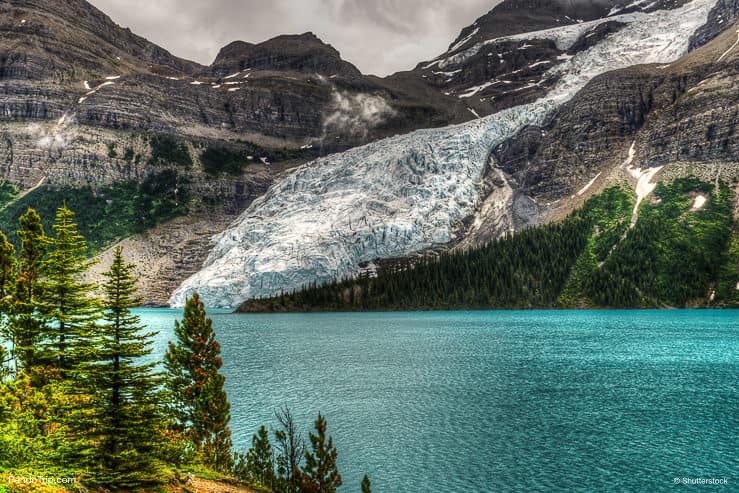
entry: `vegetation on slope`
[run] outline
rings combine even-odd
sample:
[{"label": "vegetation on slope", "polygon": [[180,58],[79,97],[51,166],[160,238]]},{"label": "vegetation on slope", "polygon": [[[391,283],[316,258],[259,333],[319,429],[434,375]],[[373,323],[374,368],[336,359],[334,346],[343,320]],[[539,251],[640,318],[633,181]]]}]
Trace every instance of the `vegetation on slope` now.
[{"label": "vegetation on slope", "polygon": [[129,183],[110,186],[94,190],[90,188],[41,188],[34,191],[0,211],[0,230],[5,231],[13,244],[19,246],[19,240],[16,234],[18,217],[30,206],[34,207],[44,219],[44,226],[48,229],[57,207],[62,203],[66,203],[69,208],[78,211],[77,222],[82,235],[89,239],[89,254],[94,254],[120,239],[134,234],[141,233],[158,224],[187,213],[188,198],[184,184],[184,178],[174,170],[164,170],[149,176],[140,184]]},{"label": "vegetation on slope", "polygon": [[[656,202],[646,202],[641,206],[638,222],[600,268],[591,272],[582,293],[599,306],[632,307],[688,306],[702,304],[715,290],[720,272],[724,271],[724,278],[733,278],[736,285],[737,264],[729,262],[728,248],[732,232],[732,197],[728,187],[723,186],[716,190],[710,185],[693,178],[675,180],[671,185],[659,185],[654,193]],[[696,210],[692,209],[698,194],[708,197],[704,205]],[[714,293],[714,301],[729,302],[727,298],[717,299]]]},{"label": "vegetation on slope", "polygon": [[232,175],[239,175],[244,167],[248,165],[247,159],[245,154],[233,151],[227,148],[219,147],[209,146],[200,156],[204,171],[209,174],[214,175],[221,173],[226,173]]},{"label": "vegetation on slope", "polygon": [[[712,305],[729,305],[736,302],[736,284],[739,280],[738,269],[739,247],[732,237],[732,197],[728,187],[721,186],[719,190],[692,177],[657,187],[653,202],[646,201],[640,206],[639,219],[633,229],[629,229],[634,201],[633,193],[622,188],[612,188],[591,199],[580,209],[560,223],[533,228],[478,248],[421,260],[411,267],[381,269],[376,277],[368,276],[322,286],[312,286],[300,291],[268,299],[246,301],[239,311],[406,310],[431,309],[622,307],[644,307]],[[691,210],[699,193],[708,199],[698,210]]]},{"label": "vegetation on slope", "polygon": [[0,182],[0,210],[7,204],[11,202],[18,194],[18,190],[15,186],[8,182]]},{"label": "vegetation on slope", "polygon": [[178,141],[171,137],[164,135],[155,135],[150,137],[151,152],[151,156],[149,160],[149,165],[161,165],[172,164],[177,166],[188,167],[192,166],[193,162],[186,144]]}]

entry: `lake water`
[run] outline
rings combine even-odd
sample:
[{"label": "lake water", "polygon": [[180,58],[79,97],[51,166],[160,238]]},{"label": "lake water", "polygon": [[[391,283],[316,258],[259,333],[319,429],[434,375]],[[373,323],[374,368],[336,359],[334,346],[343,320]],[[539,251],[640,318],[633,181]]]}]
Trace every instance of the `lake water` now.
[{"label": "lake water", "polygon": [[[675,478],[727,478],[730,485],[710,490],[739,491],[739,389],[739,311],[553,311],[244,315],[211,312],[222,349],[236,447],[245,451],[259,425],[275,426],[274,409],[287,404],[297,417],[306,437],[319,410],[326,418],[339,453],[339,467],[345,481],[341,492],[357,492],[363,474],[369,474],[375,492],[599,491],[673,491]],[[156,350],[163,355],[178,310],[139,310],[148,325],[161,330]]]}]

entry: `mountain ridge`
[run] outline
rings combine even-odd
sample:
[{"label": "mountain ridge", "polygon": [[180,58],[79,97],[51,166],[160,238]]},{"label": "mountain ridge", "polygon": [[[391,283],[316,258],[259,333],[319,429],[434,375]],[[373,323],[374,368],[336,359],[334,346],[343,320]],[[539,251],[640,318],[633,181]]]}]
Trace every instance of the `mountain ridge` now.
[{"label": "mountain ridge", "polygon": [[[24,189],[42,185],[68,194],[80,187],[102,188],[143,181],[173,171],[191,198],[187,218],[157,226],[155,236],[131,247],[148,250],[147,258],[167,269],[165,284],[144,272],[151,303],[165,303],[167,294],[214,251],[205,238],[189,238],[185,224],[212,221],[218,233],[256,200],[263,204],[270,186],[278,186],[285,194],[316,193],[331,185],[318,179],[309,186],[296,181],[305,162],[337,163],[335,180],[349,180],[354,170],[350,156],[364,145],[384,139],[379,146],[406,139],[414,129],[427,136],[429,147],[452,153],[450,159],[465,159],[435,137],[464,129],[447,125],[467,122],[468,128],[482,128],[478,117],[512,115],[511,109],[528,107],[564,85],[574,61],[594,57],[610,40],[634,31],[631,26],[690,7],[688,2],[600,2],[573,16],[576,2],[506,0],[463,31],[446,53],[411,70],[382,78],[363,75],[333,48],[310,33],[280,36],[255,44],[236,41],[225,46],[209,67],[183,60],[118,26],[85,2],[5,1],[0,4],[6,22],[0,22],[0,149],[2,178]],[[463,176],[449,175],[466,189],[460,215],[452,214],[451,231],[446,226],[430,232],[428,248],[460,248],[494,239],[504,232],[558,219],[617,175],[634,184],[643,178],[617,170],[633,149],[638,169],[681,163],[716,163],[719,170],[734,165],[736,53],[732,49],[737,0],[695,1],[706,18],[676,43],[697,55],[667,64],[631,68],[639,59],[618,61],[628,67],[598,76],[560,111],[545,110],[489,149],[481,145],[473,167],[458,166],[457,172],[479,174],[479,180],[462,184]],[[405,167],[400,176],[413,180],[405,193],[426,196],[434,190],[423,185],[438,168],[438,156],[422,149],[385,157]],[[373,205],[380,230],[392,222],[392,207],[383,210],[386,191],[367,195],[364,204]],[[183,165],[156,156],[171,156],[162,146],[185,150],[191,164]],[[229,171],[205,163],[210,154],[231,159]],[[512,18],[529,18],[531,32],[514,32]],[[173,247],[182,252],[182,263],[161,262]],[[453,138],[460,146],[471,145],[463,134]],[[687,124],[696,124],[701,130],[691,132]],[[719,100],[724,112],[710,105]],[[123,54],[130,47],[138,56]]]}]

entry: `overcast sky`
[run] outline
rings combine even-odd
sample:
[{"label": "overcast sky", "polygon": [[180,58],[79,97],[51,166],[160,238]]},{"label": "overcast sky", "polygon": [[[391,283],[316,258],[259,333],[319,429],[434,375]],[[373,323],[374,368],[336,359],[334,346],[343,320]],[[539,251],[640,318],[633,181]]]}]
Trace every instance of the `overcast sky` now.
[{"label": "overcast sky", "polygon": [[340,51],[343,58],[353,63],[365,73],[383,75],[412,68],[419,62],[431,59],[444,52],[461,30],[496,5],[501,0],[90,0],[119,24],[167,49],[175,55],[209,65],[221,47],[234,40],[260,42],[280,34],[296,34],[311,31]]}]

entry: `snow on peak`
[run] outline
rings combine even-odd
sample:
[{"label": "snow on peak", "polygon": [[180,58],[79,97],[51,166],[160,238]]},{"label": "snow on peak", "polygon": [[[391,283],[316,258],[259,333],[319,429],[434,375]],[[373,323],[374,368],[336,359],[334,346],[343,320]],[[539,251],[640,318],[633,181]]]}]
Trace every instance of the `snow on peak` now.
[{"label": "snow on peak", "polygon": [[[246,299],[270,296],[300,288],[312,282],[322,283],[358,274],[363,264],[377,259],[407,256],[454,240],[459,223],[472,214],[479,202],[479,186],[493,147],[509,138],[526,125],[541,125],[554,110],[570,99],[594,77],[605,72],[639,63],[663,63],[673,61],[687,51],[690,35],[704,23],[716,0],[696,0],[678,9],[645,14],[597,45],[572,57],[549,71],[560,80],[546,96],[532,103],[512,108],[460,125],[438,129],[428,129],[390,138],[306,163],[272,185],[265,195],[259,198],[226,230],[213,238],[214,246],[202,269],[185,281],[169,300],[173,306],[182,306],[188,296],[197,290],[208,307],[234,307]],[[644,176],[646,188],[650,186],[651,176]]]}]

